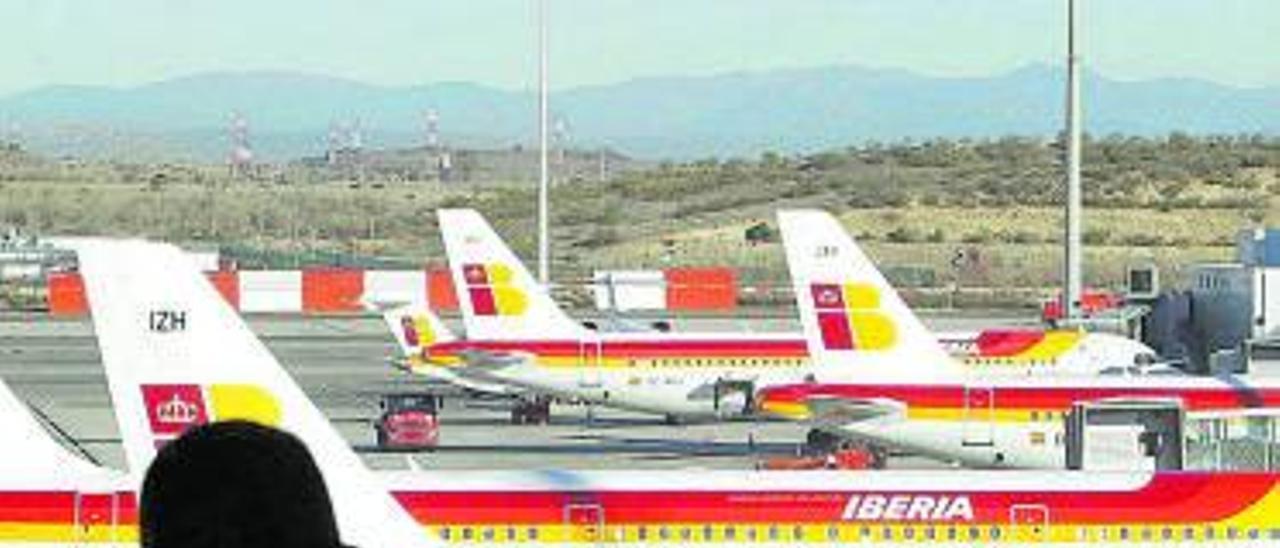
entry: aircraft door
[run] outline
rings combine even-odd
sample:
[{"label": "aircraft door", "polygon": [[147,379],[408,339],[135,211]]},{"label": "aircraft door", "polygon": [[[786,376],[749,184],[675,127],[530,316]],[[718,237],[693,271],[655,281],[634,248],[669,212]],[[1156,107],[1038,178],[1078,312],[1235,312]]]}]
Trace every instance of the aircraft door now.
[{"label": "aircraft door", "polygon": [[564,525],[566,530],[565,539],[568,543],[586,543],[598,545],[610,541],[606,525],[604,508],[597,502],[570,502],[564,506]]},{"label": "aircraft door", "polygon": [[1041,504],[1015,504],[1010,507],[1010,523],[1013,537],[1011,541],[1019,543],[1042,542],[1050,540],[1050,512],[1048,506]]},{"label": "aircraft door", "polygon": [[579,355],[578,384],[580,388],[594,399],[607,399],[607,393],[603,386],[603,343],[597,336],[591,335],[579,342]]},{"label": "aircraft door", "polygon": [[1183,468],[1185,459],[1184,432],[1185,415],[1180,402],[1175,400],[1154,401],[1106,401],[1077,403],[1065,419],[1067,468],[1083,470],[1135,471],[1178,470]]},{"label": "aircraft door", "polygon": [[966,385],[964,392],[963,427],[962,447],[994,448],[995,408],[995,392],[991,387],[973,386]]},{"label": "aircraft door", "polygon": [[74,504],[74,535],[77,545],[88,545],[98,543],[116,541],[116,527],[119,516],[118,494],[114,493],[102,493],[76,492]]},{"label": "aircraft door", "polygon": [[721,378],[717,380],[714,386],[713,407],[716,415],[720,417],[733,417],[750,415],[754,410],[754,391],[755,382],[750,380],[733,380]]}]

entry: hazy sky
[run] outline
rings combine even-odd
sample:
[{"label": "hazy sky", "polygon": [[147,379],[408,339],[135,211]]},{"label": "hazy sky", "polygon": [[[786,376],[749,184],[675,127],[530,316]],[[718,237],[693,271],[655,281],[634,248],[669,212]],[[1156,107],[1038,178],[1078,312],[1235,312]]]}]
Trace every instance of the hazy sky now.
[{"label": "hazy sky", "polygon": [[[534,0],[0,0],[0,95],[50,84],[95,84],[129,86],[197,72],[264,69],[314,72],[384,84],[414,84],[438,81],[469,81],[511,88],[529,87],[535,75]],[[1055,62],[1062,53],[1065,0],[552,0],[552,79],[554,88],[614,82],[642,76],[704,74],[742,70],[846,64],[905,68],[933,75],[983,75],[1005,71],[1030,62]],[[1243,86],[1280,85],[1280,0],[1084,0],[1086,59],[1091,68],[1120,80],[1183,75]]]}]

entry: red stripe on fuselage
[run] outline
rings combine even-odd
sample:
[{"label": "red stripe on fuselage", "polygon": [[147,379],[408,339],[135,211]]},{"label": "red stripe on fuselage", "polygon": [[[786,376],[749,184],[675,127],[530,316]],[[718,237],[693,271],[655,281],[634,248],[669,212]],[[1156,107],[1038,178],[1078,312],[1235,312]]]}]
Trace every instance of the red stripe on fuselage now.
[{"label": "red stripe on fuselage", "polygon": [[[639,359],[672,358],[763,357],[775,358],[780,357],[808,358],[805,342],[796,340],[647,340],[643,341],[605,341],[600,344],[603,358]],[[545,357],[573,357],[581,355],[583,346],[594,347],[594,343],[573,340],[547,341],[451,341],[430,346],[426,351],[435,356],[455,355],[465,351],[513,352],[533,354]]]},{"label": "red stripe on fuselage", "polygon": [[600,505],[611,524],[682,523],[811,523],[840,521],[851,496],[884,495],[922,495],[940,497],[969,496],[977,523],[1008,523],[1010,506],[1030,504],[1047,506],[1056,523],[1089,524],[1131,523],[1185,523],[1218,521],[1242,512],[1275,488],[1280,475],[1260,473],[1163,473],[1136,490],[1111,492],[1087,491],[1038,491],[1000,492],[779,490],[775,491],[661,491],[533,492],[522,491],[396,492],[395,497],[420,522],[427,525],[474,524],[531,525],[562,522],[568,505]]},{"label": "red stripe on fuselage", "polygon": [[[74,523],[76,512],[77,493],[70,491],[0,491],[0,522],[11,523]],[[137,524],[137,499],[133,493],[118,493],[116,501],[116,514],[119,524]],[[83,506],[102,507],[102,502],[96,497],[108,497],[111,493],[82,493],[79,500]]]},{"label": "red stripe on fuselage", "polygon": [[[526,525],[563,523],[567,506],[578,504],[600,505],[611,524],[679,523],[818,523],[839,521],[851,497],[910,495],[949,497],[967,496],[972,504],[975,523],[1008,523],[1010,506],[1021,504],[1045,505],[1057,523],[1086,524],[1141,523],[1172,524],[1220,521],[1245,511],[1280,484],[1280,475],[1264,473],[1160,473],[1137,489],[1114,491],[956,491],[830,490],[781,489],[768,491],[693,491],[674,488],[665,490],[527,491],[480,490],[460,491],[393,491],[395,498],[423,525]],[[72,492],[0,491],[0,523],[74,523],[76,494]],[[136,525],[138,516],[134,493],[119,493],[118,524]]]},{"label": "red stripe on fuselage", "polygon": [[1280,389],[1237,387],[1228,386],[1195,388],[1163,387],[1062,387],[970,386],[968,392],[964,385],[883,385],[799,384],[770,387],[761,391],[762,401],[801,403],[811,397],[817,396],[856,399],[885,398],[924,408],[964,408],[966,395],[977,389],[994,394],[996,409],[1020,409],[1058,411],[1068,411],[1075,403],[1108,399],[1136,398],[1141,399],[1180,399],[1188,411],[1210,411],[1268,407],[1280,407]]}]

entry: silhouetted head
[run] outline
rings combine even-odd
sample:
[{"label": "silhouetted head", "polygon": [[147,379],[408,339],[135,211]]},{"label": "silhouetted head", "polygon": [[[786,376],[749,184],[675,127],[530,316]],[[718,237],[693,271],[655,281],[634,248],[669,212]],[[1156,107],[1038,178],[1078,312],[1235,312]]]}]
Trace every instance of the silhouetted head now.
[{"label": "silhouetted head", "polygon": [[332,506],[324,481],[307,448],[296,437],[283,431],[244,421],[227,421],[196,427],[162,448],[148,470],[142,490],[140,510],[140,535],[143,548],[233,548],[240,547],[333,548],[341,546]]}]

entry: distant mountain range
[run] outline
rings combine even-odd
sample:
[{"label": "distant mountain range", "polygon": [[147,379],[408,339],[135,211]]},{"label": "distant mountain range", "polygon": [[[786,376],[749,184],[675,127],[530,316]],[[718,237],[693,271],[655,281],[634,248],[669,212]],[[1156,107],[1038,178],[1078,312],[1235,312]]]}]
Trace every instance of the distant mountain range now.
[{"label": "distant mountain range", "polygon": [[[898,70],[846,66],[690,77],[650,78],[556,92],[551,99],[554,114],[566,120],[571,146],[585,148],[604,146],[642,158],[685,158],[758,154],[763,151],[800,152],[877,140],[910,138],[1054,134],[1062,124],[1063,74],[1056,68],[1037,64],[997,76],[974,78],[939,78]],[[294,72],[206,73],[133,88],[50,87],[0,98],[0,129],[15,133],[31,148],[44,154],[160,160],[218,160],[225,155],[231,113],[240,111],[250,121],[253,146],[260,158],[282,161],[323,152],[332,122],[359,119],[365,147],[394,148],[421,144],[426,110],[437,110],[441,136],[447,144],[460,147],[506,147],[533,142],[536,119],[534,94],[462,83],[445,83],[408,87],[387,87]],[[1085,84],[1086,127],[1089,132],[1152,135],[1176,130],[1194,133],[1280,133],[1280,87],[1241,89],[1193,79],[1164,79],[1126,82],[1089,74]]]}]

